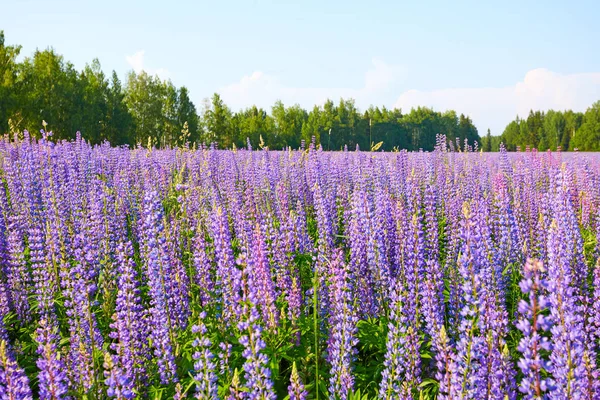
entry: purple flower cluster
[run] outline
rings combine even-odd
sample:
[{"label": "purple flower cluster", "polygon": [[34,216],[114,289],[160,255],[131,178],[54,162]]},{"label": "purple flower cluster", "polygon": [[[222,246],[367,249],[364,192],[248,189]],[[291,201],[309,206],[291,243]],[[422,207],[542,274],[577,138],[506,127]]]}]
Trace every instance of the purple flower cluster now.
[{"label": "purple flower cluster", "polygon": [[476,154],[477,145],[436,136],[434,152],[368,152],[360,151],[324,152],[316,138],[301,150],[218,150],[215,145],[166,148],[92,146],[81,139],[52,143],[44,131],[40,140],[28,134],[0,140],[0,321],[0,398],[185,398],[273,399],[287,391],[291,400],[324,397],[346,399],[357,395],[390,399],[436,398],[441,399],[595,399],[600,397],[600,158],[596,155],[544,153],[531,149],[518,153]]},{"label": "purple flower cluster", "polygon": [[198,227],[194,242],[194,263],[196,278],[196,283],[200,289],[200,301],[203,306],[208,306],[213,302],[214,290],[215,290],[214,279],[212,271],[212,253],[210,252],[205,239],[203,230]]},{"label": "purple flower cluster", "polygon": [[9,349],[6,340],[0,339],[0,399],[19,400],[29,400],[33,399],[31,390],[29,386],[29,381],[22,368],[19,367]]},{"label": "purple flower cluster", "polygon": [[208,331],[203,321],[206,317],[206,313],[202,312],[199,317],[200,319],[197,325],[192,326],[192,332],[197,335],[193,342],[194,352],[193,357],[195,361],[194,366],[195,373],[194,378],[196,385],[196,390],[195,397],[198,399],[218,399],[216,366],[213,360],[214,356],[211,350],[212,343],[206,336]]},{"label": "purple flower cluster", "polygon": [[418,358],[414,356],[415,352],[419,355],[419,348],[414,346],[418,341],[414,324],[405,325],[406,317],[403,307],[407,307],[403,304],[402,298],[406,298],[398,285],[394,285],[391,292],[390,299],[390,321],[388,328],[387,346],[379,393],[379,397],[383,399],[411,399],[413,390],[418,382]]},{"label": "purple flower cluster", "polygon": [[552,351],[550,358],[554,383],[553,398],[573,398],[586,392],[585,377],[585,369],[583,360],[584,352],[584,336],[582,315],[577,300],[577,293],[574,281],[575,277],[572,267],[574,260],[574,237],[575,233],[567,223],[569,215],[572,211],[569,200],[565,194],[560,186],[552,206],[555,217],[550,223],[548,234],[547,254],[549,303],[552,339]]},{"label": "purple flower cluster", "polygon": [[162,211],[156,193],[150,192],[145,196],[144,207],[145,218],[144,223],[144,250],[147,266],[146,272],[150,291],[151,302],[150,319],[152,326],[150,333],[158,366],[161,383],[167,383],[176,380],[175,373],[176,369],[173,348],[173,330],[176,325],[177,311],[172,307],[178,305],[172,278],[172,272],[165,253],[164,238],[160,237],[163,231]]},{"label": "purple flower cluster", "polygon": [[529,259],[524,267],[524,277],[519,285],[523,293],[527,296],[527,300],[521,300],[519,304],[519,312],[521,317],[516,325],[523,335],[518,347],[519,352],[523,355],[518,364],[524,376],[518,389],[524,394],[525,399],[539,399],[544,398],[546,393],[553,389],[553,381],[544,377],[553,368],[545,356],[551,351],[552,345],[544,334],[550,330],[551,320],[545,316],[544,312],[550,305],[548,298],[545,294],[548,289],[548,283],[541,277],[545,271],[542,261]]},{"label": "purple flower cluster", "polygon": [[147,343],[148,339],[148,329],[146,315],[141,299],[138,275],[133,257],[133,249],[130,242],[124,242],[119,245],[116,251],[116,257],[118,261],[117,271],[118,277],[118,290],[116,300],[116,312],[113,316],[112,331],[109,336],[115,341],[111,344],[111,348],[116,354],[115,362],[126,376],[126,380],[129,384],[128,391],[132,391],[136,384],[144,381],[146,377],[146,361],[148,357]]},{"label": "purple flower cluster", "polygon": [[353,304],[352,286],[347,264],[344,262],[342,251],[336,250],[329,266],[331,315],[329,319],[330,329],[327,350],[327,360],[331,366],[329,386],[329,393],[332,398],[339,398],[345,400],[353,392],[354,380],[352,373],[352,360],[356,352],[356,345],[357,319]]},{"label": "purple flower cluster", "polygon": [[37,366],[39,369],[38,379],[39,383],[39,398],[45,400],[57,400],[64,399],[68,389],[67,384],[67,377],[65,363],[61,360],[58,348],[59,337],[56,327],[50,326],[48,321],[42,319],[36,332],[36,340],[38,343],[38,347],[37,351],[40,357],[37,361]]},{"label": "purple flower cluster", "polygon": [[131,389],[131,375],[115,364],[112,357],[109,353],[105,353],[104,358],[104,368],[105,384],[107,387],[107,395],[109,398],[126,399],[130,399],[135,398],[135,394]]},{"label": "purple flower cluster", "polygon": [[288,389],[290,400],[306,400],[307,396],[307,393],[302,382],[297,369],[296,364],[294,361],[292,368],[290,383]]},{"label": "purple flower cluster", "polygon": [[231,236],[227,219],[227,214],[219,206],[213,215],[212,230],[214,241],[216,265],[216,281],[217,285],[216,294],[220,297],[223,317],[228,323],[232,323],[235,317],[239,316],[241,312],[241,301],[242,277],[241,273],[235,264],[234,258],[231,246]]},{"label": "purple flower cluster", "polygon": [[244,348],[242,355],[245,359],[243,367],[245,382],[245,386],[248,390],[247,399],[252,400],[274,400],[276,397],[273,391],[273,383],[271,379],[271,371],[267,368],[268,359],[263,350],[267,347],[262,338],[263,330],[259,322],[260,318],[252,298],[250,298],[243,311],[244,319],[238,323],[238,329],[241,335],[239,341]]}]

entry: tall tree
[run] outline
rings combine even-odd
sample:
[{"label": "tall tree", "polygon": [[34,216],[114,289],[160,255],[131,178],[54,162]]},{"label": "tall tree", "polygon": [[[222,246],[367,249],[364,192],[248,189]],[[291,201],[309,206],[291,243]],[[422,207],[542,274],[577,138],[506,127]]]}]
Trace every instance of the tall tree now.
[{"label": "tall tree", "polygon": [[492,138],[490,129],[488,128],[486,137],[485,138],[483,145],[483,151],[487,152],[491,152],[492,150]]},{"label": "tall tree", "polygon": [[232,121],[234,131],[236,132],[235,137],[236,146],[242,147],[246,146],[248,139],[256,147],[262,138],[270,148],[274,148],[272,141],[272,135],[275,130],[275,124],[272,117],[264,109],[253,106],[244,110],[234,114]]},{"label": "tall tree", "polygon": [[163,126],[161,130],[162,138],[161,142],[165,146],[173,146],[177,145],[178,138],[180,137],[183,126],[179,126],[178,121],[178,115],[177,111],[178,105],[178,92],[174,85],[169,81],[161,82],[162,91],[164,96],[162,104],[162,115],[163,117],[162,122]]},{"label": "tall tree", "polygon": [[542,139],[540,149],[547,149],[556,150],[561,145],[562,137],[566,132],[565,131],[566,122],[563,113],[552,110],[549,110],[546,114],[543,123],[544,138]]},{"label": "tall tree", "polygon": [[600,151],[600,101],[597,101],[590,107],[586,111],[583,117],[583,122],[572,139],[572,147],[582,150],[589,151]]},{"label": "tall tree", "polygon": [[12,124],[18,124],[22,121],[17,109],[19,99],[18,96],[19,94],[17,78],[18,70],[17,58],[21,50],[21,46],[9,46],[5,45],[5,39],[4,32],[0,30],[0,133],[7,132],[9,128],[8,123],[8,119],[15,119]]},{"label": "tall tree", "polygon": [[99,143],[105,140],[109,140],[107,133],[108,95],[109,83],[102,71],[99,61],[96,58],[91,65],[86,65],[79,78],[82,88],[82,96],[78,105],[78,113],[80,116],[80,125],[78,129],[82,134],[85,137],[93,143]]},{"label": "tall tree", "polygon": [[281,148],[289,146],[293,148],[297,148],[300,146],[300,142],[302,135],[302,127],[308,117],[307,112],[298,105],[286,108],[281,101],[277,101],[273,107],[271,113],[273,117],[275,128],[274,136],[269,138],[270,145],[275,148]]},{"label": "tall tree", "polygon": [[459,115],[459,123],[458,128],[459,136],[462,146],[466,140],[470,145],[476,142],[481,142],[478,132],[471,119],[463,114]]},{"label": "tall tree", "polygon": [[189,138],[190,142],[196,142],[200,140],[199,121],[196,108],[194,104],[190,99],[188,89],[184,86],[180,87],[178,92],[177,113],[177,127],[179,131],[183,130],[184,125],[187,121],[190,136]]},{"label": "tall tree", "polygon": [[125,95],[125,102],[132,116],[135,126],[135,139],[136,143],[147,144],[149,139],[158,145],[163,133],[162,128],[164,127],[163,118],[165,90],[159,78],[148,75],[144,70],[138,74],[132,71],[128,74]]},{"label": "tall tree", "polygon": [[[576,147],[572,141],[572,140],[576,135],[577,130],[579,129],[583,122],[583,113],[576,112],[569,110],[564,113],[565,119],[565,135],[563,135],[563,140],[560,147],[564,150],[572,150]],[[584,148],[580,148],[580,150],[588,150]]]},{"label": "tall tree", "polygon": [[208,142],[213,142],[218,144],[223,148],[227,148],[231,147],[235,139],[232,127],[232,114],[229,108],[223,102],[219,94],[215,93],[212,98],[210,105],[205,109],[203,117],[207,133]]},{"label": "tall tree", "polygon": [[[315,106],[309,111],[297,105],[287,107],[281,102],[276,102],[269,112],[255,106],[233,113],[216,93],[204,102],[200,116],[186,87],[177,88],[173,83],[145,73],[128,73],[124,89],[115,71],[107,78],[98,60],[94,60],[80,71],[51,48],[42,51],[36,50],[31,57],[18,62],[21,46],[6,46],[4,33],[0,30],[0,132],[27,129],[37,136],[44,120],[49,123],[48,128],[54,132],[54,139],[73,139],[77,131],[94,144],[106,141],[116,145],[137,143],[170,146],[182,145],[184,141],[214,143],[224,149],[234,145],[245,146],[247,137],[255,146],[261,141],[274,150],[288,146],[295,148],[314,139],[326,149],[336,150],[344,147],[368,149],[372,143],[382,142],[380,149],[433,150],[439,133],[462,148],[466,140],[471,145],[480,139],[477,129],[469,117],[451,110],[442,113],[426,107],[418,107],[405,114],[400,110],[372,106],[360,114],[353,99],[328,100],[321,106]],[[598,148],[597,102],[584,113],[570,111],[531,111],[526,119],[517,118],[508,124],[501,136],[492,137],[489,129],[482,142],[482,150],[495,152],[502,141],[509,150],[531,146],[539,149],[592,150]]]},{"label": "tall tree", "polygon": [[23,83],[21,95],[21,109],[23,117],[24,126],[35,135],[42,125],[42,121],[46,121],[53,132],[56,139],[67,139],[75,137],[75,133],[82,128],[83,118],[81,112],[83,101],[83,91],[84,87],[77,72],[72,64],[64,61],[63,57],[51,49],[42,51],[36,50],[32,58],[26,58],[20,66],[20,78]]},{"label": "tall tree", "polygon": [[321,108],[315,105],[312,110],[308,113],[308,117],[302,127],[301,132],[301,138],[305,143],[306,147],[310,143],[313,137],[316,139],[317,146],[320,143],[321,135],[325,129],[322,124],[323,118],[322,116],[323,112]]},{"label": "tall tree", "polygon": [[134,122],[125,102],[125,94],[123,93],[122,84],[114,70],[111,77],[111,83],[107,91],[107,108],[105,132],[106,139],[112,144],[117,145],[129,144],[131,145],[135,143],[135,127]]}]

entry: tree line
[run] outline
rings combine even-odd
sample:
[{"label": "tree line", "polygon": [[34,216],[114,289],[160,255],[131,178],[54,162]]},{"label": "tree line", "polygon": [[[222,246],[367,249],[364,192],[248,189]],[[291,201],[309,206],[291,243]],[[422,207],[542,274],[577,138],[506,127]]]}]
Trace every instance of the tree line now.
[{"label": "tree line", "polygon": [[531,111],[526,119],[518,118],[508,124],[500,138],[508,150],[524,149],[528,147],[540,150],[555,150],[559,148],[563,150],[600,151],[600,101],[597,101],[583,113],[569,110],[565,111],[558,111],[550,110],[546,112],[538,111]]},{"label": "tree line", "polygon": [[338,150],[344,147],[368,149],[378,142],[381,150],[432,150],[436,143],[436,135],[443,134],[453,143],[478,142],[485,151],[497,150],[502,140],[510,151],[528,145],[544,149],[566,140],[570,144],[562,149],[577,145],[580,150],[592,149],[596,144],[581,137],[593,132],[598,135],[600,125],[592,123],[592,115],[570,112],[560,113],[562,122],[543,122],[556,113],[532,113],[528,119],[512,121],[501,136],[491,136],[490,132],[481,138],[470,117],[452,110],[441,112],[425,107],[418,107],[405,114],[399,109],[372,106],[363,111],[358,110],[353,99],[330,100],[307,111],[298,105],[285,105],[279,100],[268,110],[254,106],[238,111],[230,109],[216,93],[197,108],[185,86],[177,87],[170,81],[145,73],[128,72],[124,83],[114,71],[108,75],[103,72],[99,60],[94,60],[80,71],[52,49],[40,50],[18,62],[22,46],[5,44],[4,34],[0,30],[0,133],[21,132],[26,129],[35,134],[45,121],[55,140],[74,138],[77,132],[93,144],[107,141],[114,145],[130,145],[179,146],[186,142],[212,144],[225,148],[262,145],[274,149],[289,147],[298,148],[314,138],[324,149]]},{"label": "tree line", "polygon": [[53,140],[72,139],[79,130],[85,139],[95,144],[107,141],[115,145],[151,144],[157,146],[177,146],[185,142],[215,144],[222,148],[262,145],[274,149],[289,147],[297,148],[313,139],[325,149],[359,148],[368,149],[372,144],[381,142],[380,149],[432,150],[438,133],[445,134],[449,140],[472,143],[480,139],[477,130],[469,117],[452,111],[442,113],[421,106],[404,115],[400,110],[372,106],[361,113],[352,99],[342,99],[336,103],[330,100],[323,105],[307,110],[297,105],[285,105],[279,100],[268,110],[254,106],[238,111],[231,110],[217,93],[204,101],[199,110],[192,101],[186,86],[177,87],[170,81],[144,73],[129,72],[123,84],[114,70],[110,75],[105,75],[99,61],[95,60],[80,71],[52,49],[36,50],[32,56],[18,62],[21,46],[5,44],[4,34],[0,31],[0,133],[20,132],[26,129],[35,134],[42,126],[42,120],[53,133]]}]

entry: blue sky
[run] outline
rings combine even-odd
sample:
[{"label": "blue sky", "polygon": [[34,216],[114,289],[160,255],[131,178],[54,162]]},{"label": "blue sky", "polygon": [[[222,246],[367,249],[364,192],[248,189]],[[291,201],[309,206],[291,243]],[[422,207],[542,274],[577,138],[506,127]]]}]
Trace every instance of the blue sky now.
[{"label": "blue sky", "polygon": [[203,99],[218,91],[234,110],[252,104],[269,108],[276,99],[309,107],[328,98],[353,97],[361,110],[372,104],[401,107],[405,111],[416,105],[430,106],[438,110],[453,109],[470,115],[482,134],[488,127],[497,135],[516,114],[526,115],[529,109],[570,108],[582,111],[600,97],[600,26],[597,22],[600,6],[598,1],[511,1],[495,2],[473,1],[312,1],[126,1],[50,1],[0,0],[0,29],[4,29],[7,42],[23,44],[23,55],[29,55],[37,48],[53,47],[80,68],[97,56],[106,72],[115,69],[123,79],[127,71],[142,69],[188,87],[197,106],[201,110]]}]

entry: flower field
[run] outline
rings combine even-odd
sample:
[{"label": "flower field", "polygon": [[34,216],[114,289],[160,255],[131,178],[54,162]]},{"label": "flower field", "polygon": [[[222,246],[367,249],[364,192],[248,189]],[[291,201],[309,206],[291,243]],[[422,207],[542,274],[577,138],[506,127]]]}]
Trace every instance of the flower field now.
[{"label": "flower field", "polygon": [[84,140],[56,143],[26,138],[0,142],[0,399],[130,398],[179,399],[596,399],[600,397],[600,155],[526,152],[483,154],[470,147],[457,152],[440,137],[434,152],[325,152],[310,145],[301,150],[131,149],[89,145]]}]

